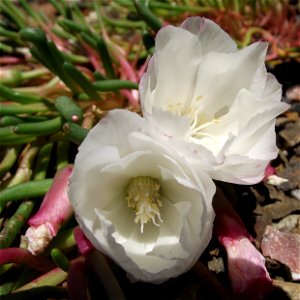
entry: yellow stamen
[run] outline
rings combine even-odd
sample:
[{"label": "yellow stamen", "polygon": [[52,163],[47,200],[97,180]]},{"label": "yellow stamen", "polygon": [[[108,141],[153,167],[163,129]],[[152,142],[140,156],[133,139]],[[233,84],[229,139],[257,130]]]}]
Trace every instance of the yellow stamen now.
[{"label": "yellow stamen", "polygon": [[199,96],[195,98],[187,109],[182,109],[182,103],[179,102],[175,104],[170,104],[168,107],[169,111],[179,116],[186,116],[189,118],[191,126],[190,129],[190,139],[195,142],[199,139],[203,138],[204,137],[208,137],[215,138],[215,136],[202,130],[206,128],[212,124],[220,122],[219,121],[219,119],[214,119],[210,121],[207,120],[203,115],[201,111],[201,107],[199,107],[199,104],[203,97]]},{"label": "yellow stamen", "polygon": [[135,217],[134,221],[141,224],[141,233],[143,233],[144,224],[148,224],[148,221],[152,221],[153,225],[159,226],[156,220],[156,217],[161,223],[162,221],[160,214],[160,210],[159,207],[162,207],[162,203],[160,200],[160,186],[158,181],[150,177],[142,176],[131,179],[127,188],[127,194],[126,198],[127,202],[129,208],[133,208],[135,211]]}]

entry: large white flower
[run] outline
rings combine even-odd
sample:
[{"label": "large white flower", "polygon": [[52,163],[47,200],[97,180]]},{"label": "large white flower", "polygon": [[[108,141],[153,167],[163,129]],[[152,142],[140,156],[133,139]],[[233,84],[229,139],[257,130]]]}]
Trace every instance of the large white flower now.
[{"label": "large white flower", "polygon": [[155,52],[143,77],[140,84],[140,92],[143,114],[157,132],[160,132],[164,139],[169,140],[190,163],[194,163],[209,173],[212,178],[229,182],[249,184],[257,183],[263,178],[265,168],[269,161],[277,156],[278,151],[275,139],[275,117],[287,109],[288,105],[280,102],[281,98],[281,87],[273,75],[267,73],[265,68],[264,61],[267,49],[267,42],[257,42],[239,51],[234,41],[217,25],[208,19],[197,17],[188,18],[180,27],[168,26],[160,30],[157,35]]},{"label": "large white flower", "polygon": [[175,153],[170,151],[165,144],[155,140],[148,135],[147,123],[145,119],[134,113],[124,110],[116,110],[109,112],[90,132],[79,148],[79,152],[76,157],[73,174],[70,181],[69,196],[74,208],[76,217],[83,231],[95,247],[109,256],[129,273],[133,279],[158,283],[187,271],[195,262],[206,247],[211,237],[214,215],[212,207],[212,198],[215,192],[215,187],[210,177],[201,171],[196,172],[179,156]]}]

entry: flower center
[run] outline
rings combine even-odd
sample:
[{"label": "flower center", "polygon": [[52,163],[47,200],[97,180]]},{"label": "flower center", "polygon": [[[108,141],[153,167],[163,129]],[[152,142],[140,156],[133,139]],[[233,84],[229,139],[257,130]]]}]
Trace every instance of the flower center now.
[{"label": "flower center", "polygon": [[127,188],[127,194],[126,198],[129,208],[133,208],[135,211],[135,217],[134,221],[141,224],[141,233],[143,233],[144,224],[148,224],[148,221],[152,221],[153,225],[159,226],[156,220],[156,217],[161,223],[162,221],[160,214],[160,210],[159,207],[162,207],[162,203],[160,200],[160,186],[158,181],[150,177],[144,176],[139,176],[131,179]]},{"label": "flower center", "polygon": [[201,111],[201,107],[199,107],[199,102],[201,101],[202,97],[198,97],[193,101],[190,106],[186,109],[182,107],[182,103],[179,102],[175,104],[170,104],[168,107],[169,111],[179,116],[186,116],[189,118],[190,122],[190,133],[189,135],[191,140],[195,142],[199,139],[205,137],[209,137],[214,138],[215,136],[207,132],[202,131],[210,125],[216,123],[220,122],[219,121],[218,119],[213,119],[212,121],[208,121],[207,119]]}]

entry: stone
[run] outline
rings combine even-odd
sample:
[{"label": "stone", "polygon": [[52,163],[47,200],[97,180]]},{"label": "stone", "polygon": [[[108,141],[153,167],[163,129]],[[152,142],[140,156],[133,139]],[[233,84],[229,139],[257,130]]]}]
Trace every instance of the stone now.
[{"label": "stone", "polygon": [[299,280],[300,278],[300,235],[291,233],[282,232],[272,226],[267,226],[261,243],[261,247],[263,255],[267,256],[280,262],[288,266],[291,272],[291,275],[294,280]]}]

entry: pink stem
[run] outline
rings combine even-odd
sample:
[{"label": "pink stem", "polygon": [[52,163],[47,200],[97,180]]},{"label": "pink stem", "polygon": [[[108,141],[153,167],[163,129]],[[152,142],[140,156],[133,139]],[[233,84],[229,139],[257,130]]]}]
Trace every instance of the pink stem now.
[{"label": "pink stem", "polygon": [[93,66],[96,71],[103,72],[103,66],[99,58],[97,53],[94,49],[87,45],[88,44],[83,43],[83,45],[88,54],[89,59],[91,62]]},{"label": "pink stem", "polygon": [[68,295],[69,295],[68,299],[73,300],[79,299],[84,300],[88,300],[86,283],[85,278],[85,258],[81,257],[80,259],[77,259],[71,262],[70,267],[68,273],[67,283],[68,289]]},{"label": "pink stem", "polygon": [[43,272],[47,272],[55,267],[55,265],[49,260],[44,257],[39,257],[35,256],[32,254],[27,250],[20,248],[15,248],[11,248],[1,249],[0,252],[0,265],[6,264],[8,263],[25,264],[30,267],[39,271]]},{"label": "pink stem", "polygon": [[123,74],[124,74],[126,78],[134,82],[137,82],[137,78],[134,70],[129,63],[119,52],[115,50],[114,53],[116,57],[120,64],[121,68],[122,75]]},{"label": "pink stem", "polygon": [[75,66],[82,72],[86,74],[84,75],[87,75],[90,81],[91,80],[94,78],[93,72],[91,72],[91,70],[83,66]]},{"label": "pink stem", "polygon": [[97,251],[91,243],[86,237],[80,228],[81,227],[76,227],[74,231],[74,236],[79,250],[82,255],[87,258],[87,260],[93,268],[100,280],[102,284],[108,295],[109,299],[118,299],[123,300],[125,298],[121,289],[108,264],[104,255]]},{"label": "pink stem", "polygon": [[47,34],[53,42],[54,42],[58,49],[64,51],[69,50],[68,48],[69,44],[68,41],[64,40],[63,40],[52,32],[50,27],[49,26],[42,23],[40,24],[43,29]]},{"label": "pink stem", "polygon": [[138,97],[136,97],[133,95],[133,91],[125,90],[120,90],[121,94],[127,98],[132,107],[137,107],[139,106],[139,102]]},{"label": "pink stem", "polygon": [[138,71],[137,74],[138,80],[140,80],[142,76],[145,72],[147,68],[150,58],[150,56],[149,56],[141,67]]},{"label": "pink stem", "polygon": [[4,57],[0,57],[0,64],[16,64],[20,63],[23,59],[16,57],[6,56],[2,56]]}]

